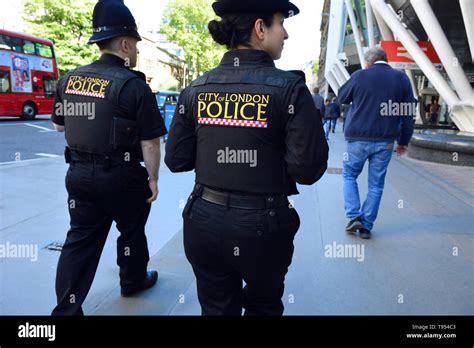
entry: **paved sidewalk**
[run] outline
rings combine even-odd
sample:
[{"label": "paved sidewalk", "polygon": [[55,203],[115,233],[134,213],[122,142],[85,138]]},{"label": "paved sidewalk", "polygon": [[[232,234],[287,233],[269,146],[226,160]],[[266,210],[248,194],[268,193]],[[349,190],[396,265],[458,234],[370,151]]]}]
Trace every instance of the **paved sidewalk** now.
[{"label": "paved sidewalk", "polygon": [[[302,223],[295,241],[295,255],[286,282],[285,303],[287,315],[384,314],[474,314],[474,270],[473,201],[472,188],[473,168],[457,168],[395,157],[391,164],[379,217],[375,227],[373,239],[366,241],[344,234],[346,221],[343,214],[342,175],[327,173],[319,183],[311,187],[300,186],[301,195],[294,197],[294,203],[300,214]],[[134,299],[121,299],[117,288],[106,301],[99,306],[93,314],[121,314],[194,315],[200,313],[192,270],[185,260],[182,244],[181,231],[173,239],[150,263],[161,270],[161,282],[157,287]],[[326,245],[364,245],[364,258],[330,258],[325,256]],[[334,134],[330,142],[330,168],[341,168],[344,143],[341,134]],[[361,178],[361,195],[365,196],[367,175],[365,170]],[[458,247],[458,256],[453,255],[454,247]],[[454,176],[458,181],[447,181]]]},{"label": "paved sidewalk", "polygon": [[[474,314],[474,168],[427,163],[395,156],[390,164],[383,199],[371,241],[345,234],[344,230],[347,220],[343,217],[342,174],[327,173],[315,186],[298,186],[301,194],[292,198],[301,218],[301,227],[295,238],[295,254],[287,278],[284,298],[286,315],[447,314]],[[90,294],[84,306],[86,314],[107,315],[200,315],[193,273],[185,257],[182,245],[181,210],[193,183],[193,173],[175,175],[162,166],[160,177],[160,195],[158,203],[153,207],[147,230],[151,245],[150,267],[157,267],[161,277],[155,287],[133,298],[120,298],[118,283],[118,269],[115,263],[115,239],[109,238]],[[48,240],[63,240],[68,224],[64,183],[65,164],[55,158],[38,162],[0,167],[1,199],[0,243],[38,243],[41,247]],[[47,314],[54,304],[54,273],[59,252],[40,250],[38,261],[0,259],[0,314]],[[341,168],[345,144],[341,133],[331,134],[329,168]],[[328,250],[334,247],[364,252],[354,257],[329,257]],[[362,198],[367,192],[367,165],[359,180]]]}]

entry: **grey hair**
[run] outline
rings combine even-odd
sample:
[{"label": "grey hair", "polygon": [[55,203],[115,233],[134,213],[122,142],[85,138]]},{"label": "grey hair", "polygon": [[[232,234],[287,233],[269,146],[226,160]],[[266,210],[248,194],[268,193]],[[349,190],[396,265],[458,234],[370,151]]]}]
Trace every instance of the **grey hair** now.
[{"label": "grey hair", "polygon": [[388,62],[387,54],[386,53],[382,48],[378,47],[375,47],[368,50],[365,55],[365,59],[368,66],[374,65],[373,64],[377,61],[383,61]]}]

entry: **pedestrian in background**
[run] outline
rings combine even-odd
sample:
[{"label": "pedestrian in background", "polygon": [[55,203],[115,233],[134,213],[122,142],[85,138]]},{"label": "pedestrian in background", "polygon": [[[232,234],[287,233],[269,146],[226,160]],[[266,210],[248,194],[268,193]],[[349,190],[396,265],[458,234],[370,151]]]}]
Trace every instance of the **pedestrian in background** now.
[{"label": "pedestrian in background", "polygon": [[[345,129],[345,138],[347,142],[347,148],[343,163],[344,197],[346,217],[350,220],[346,227],[346,232],[353,233],[359,231],[360,237],[366,239],[370,238],[372,229],[378,213],[384,187],[386,173],[392,154],[395,140],[399,134],[397,149],[397,154],[402,155],[406,153],[414,128],[415,107],[408,108],[408,114],[387,114],[381,111],[389,105],[408,103],[416,104],[409,79],[405,73],[391,68],[387,61],[387,56],[384,50],[380,48],[372,48],[366,53],[367,68],[353,73],[350,79],[338,91],[339,100],[344,104],[352,104],[347,114]],[[357,180],[367,160],[369,163],[368,172],[368,192],[366,198],[361,208]]]},{"label": "pedestrian in background", "polygon": [[431,124],[436,125],[438,122],[438,117],[440,109],[440,104],[439,106],[438,101],[435,97],[434,99],[433,97],[432,102],[430,105],[430,118]]},{"label": "pedestrian in background", "polygon": [[323,123],[326,139],[327,140],[329,140],[329,136],[331,124],[331,118],[330,116],[331,112],[330,103],[330,99],[326,99],[325,102],[325,111],[323,119]]},{"label": "pedestrian in background", "polygon": [[338,118],[341,116],[341,110],[338,102],[336,97],[333,97],[330,106],[330,114],[331,124],[330,122],[331,132],[335,134],[335,130],[337,123]]},{"label": "pedestrian in background", "polygon": [[324,99],[319,93],[319,88],[317,87],[316,86],[313,90],[313,95],[312,95],[314,103],[316,107],[319,111],[321,116],[324,118],[325,112],[325,103]]}]

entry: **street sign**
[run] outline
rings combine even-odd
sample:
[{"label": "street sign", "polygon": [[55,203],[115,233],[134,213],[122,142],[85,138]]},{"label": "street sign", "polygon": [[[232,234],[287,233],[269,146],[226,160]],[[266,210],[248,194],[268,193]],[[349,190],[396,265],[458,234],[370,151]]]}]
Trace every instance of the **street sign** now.
[{"label": "street sign", "polygon": [[[170,130],[170,128],[176,107],[176,103],[168,102],[167,101],[164,105],[164,117],[165,125],[167,129],[168,133]],[[167,133],[162,140],[167,141],[168,135]]]},{"label": "street sign", "polygon": [[[381,47],[386,51],[388,59],[389,64],[394,68],[399,69],[420,69],[417,64],[400,41],[381,41]],[[440,59],[437,54],[431,42],[427,41],[418,41],[418,44],[425,54],[435,66],[438,69],[442,68],[442,64]]]}]

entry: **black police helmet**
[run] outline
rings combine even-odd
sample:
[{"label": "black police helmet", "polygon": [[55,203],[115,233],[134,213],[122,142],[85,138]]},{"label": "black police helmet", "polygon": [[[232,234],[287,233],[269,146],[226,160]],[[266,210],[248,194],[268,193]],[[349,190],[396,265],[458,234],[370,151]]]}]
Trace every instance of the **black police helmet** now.
[{"label": "black police helmet", "polygon": [[134,17],[122,0],[99,0],[94,8],[92,21],[93,27],[93,33],[88,42],[90,44],[120,36],[125,36],[134,37],[141,40]]},{"label": "black police helmet", "polygon": [[249,13],[269,13],[271,14],[279,12],[283,13],[286,18],[297,15],[300,11],[297,6],[292,3],[288,0],[218,0],[212,4],[213,9],[217,16],[221,17],[228,14]]}]

